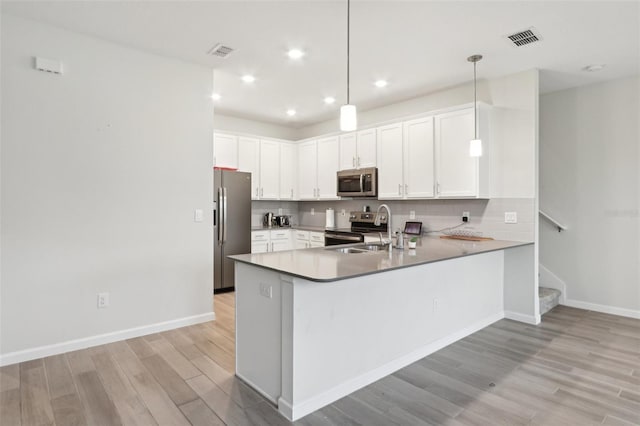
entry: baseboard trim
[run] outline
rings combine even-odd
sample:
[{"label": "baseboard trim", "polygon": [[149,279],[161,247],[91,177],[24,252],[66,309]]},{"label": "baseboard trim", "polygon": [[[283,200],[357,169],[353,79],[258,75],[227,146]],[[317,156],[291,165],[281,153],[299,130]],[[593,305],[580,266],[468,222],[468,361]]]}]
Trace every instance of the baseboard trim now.
[{"label": "baseboard trim", "polygon": [[509,311],[505,311],[504,316],[506,318],[512,320],[529,324],[536,325],[541,322],[541,315],[527,315],[515,312]]},{"label": "baseboard trim", "polygon": [[281,396],[278,400],[278,411],[290,421],[299,419],[353,392],[366,386],[439,350],[504,318],[504,312],[498,312],[456,332],[426,345],[408,354],[352,379],[333,388],[321,394],[296,404],[285,400]]},{"label": "baseboard trim", "polygon": [[615,315],[637,319],[640,319],[640,310],[636,310],[592,303],[570,299],[566,299],[561,305],[598,312]]},{"label": "baseboard trim", "polygon": [[264,391],[258,386],[250,380],[247,379],[237,372],[235,374],[239,379],[245,383],[250,387],[257,392],[266,399],[274,404],[278,405],[278,401]]},{"label": "baseboard trim", "polygon": [[215,320],[215,312],[212,312],[203,314],[181,318],[133,328],[87,337],[49,345],[42,346],[0,355],[0,366],[8,365],[82,349],[123,340],[196,324]]}]

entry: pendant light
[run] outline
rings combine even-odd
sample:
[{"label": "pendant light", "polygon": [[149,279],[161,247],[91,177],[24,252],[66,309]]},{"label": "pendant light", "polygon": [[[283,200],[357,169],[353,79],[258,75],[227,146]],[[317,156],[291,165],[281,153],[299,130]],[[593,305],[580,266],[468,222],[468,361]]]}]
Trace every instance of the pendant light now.
[{"label": "pendant light", "polygon": [[356,106],[350,104],[350,0],[347,0],[347,87],[347,103],[340,108],[340,131],[353,131],[357,129],[357,115]]},{"label": "pendant light", "polygon": [[470,141],[469,150],[469,155],[472,157],[479,157],[483,155],[482,148],[482,140],[478,137],[477,112],[477,85],[476,68],[477,62],[481,60],[484,56],[477,54],[471,56],[467,58],[468,61],[473,63],[474,69],[474,139]]}]

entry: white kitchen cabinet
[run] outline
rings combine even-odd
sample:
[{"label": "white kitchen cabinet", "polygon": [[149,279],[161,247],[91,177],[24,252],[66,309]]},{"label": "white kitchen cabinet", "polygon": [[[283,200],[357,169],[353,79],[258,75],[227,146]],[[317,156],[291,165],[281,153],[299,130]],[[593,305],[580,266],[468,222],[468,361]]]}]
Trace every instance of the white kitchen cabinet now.
[{"label": "white kitchen cabinet", "polygon": [[369,167],[375,167],[377,162],[376,159],[376,129],[369,129],[361,131],[345,134],[340,136],[339,141],[339,170],[344,170]]},{"label": "white kitchen cabinet", "polygon": [[297,176],[296,161],[297,157],[296,152],[296,145],[289,143],[283,143],[280,144],[280,176],[279,199],[284,200],[293,200],[296,196],[296,174]]},{"label": "white kitchen cabinet", "polygon": [[305,249],[310,247],[309,235],[309,231],[299,230],[295,230],[293,231],[294,235],[294,245],[295,249]]},{"label": "white kitchen cabinet", "polygon": [[402,199],[403,197],[403,137],[403,128],[402,123],[395,123],[377,128],[378,177],[378,199]]},{"label": "white kitchen cabinet", "polygon": [[261,231],[251,231],[251,253],[264,253],[270,251],[270,235],[268,230]]},{"label": "white kitchen cabinet", "polygon": [[252,231],[251,253],[257,253],[274,252],[288,250],[293,248],[290,229],[278,229],[276,230],[268,230]]},{"label": "white kitchen cabinet", "polygon": [[338,137],[331,137],[312,141],[307,141],[299,144],[298,149],[298,194],[300,200],[337,199],[337,191],[336,174],[338,169],[339,147],[339,141]]},{"label": "white kitchen cabinet", "polygon": [[260,150],[260,140],[257,138],[240,136],[238,139],[238,171],[248,172],[252,174],[252,200],[256,200],[260,198],[260,176],[259,172]]},{"label": "white kitchen cabinet", "polygon": [[485,198],[489,196],[489,141],[488,106],[479,103],[478,112],[479,136],[483,141],[483,157],[469,157],[469,142],[474,136],[474,111],[472,107],[437,115],[435,117],[435,153],[436,175],[436,193],[439,198]]},{"label": "white kitchen cabinet", "polygon": [[218,167],[236,169],[238,168],[238,139],[235,135],[219,133],[214,133],[213,154],[213,163],[214,167]]},{"label": "white kitchen cabinet", "polygon": [[309,232],[309,237],[310,247],[324,247],[325,243],[324,234],[323,232]]},{"label": "white kitchen cabinet", "polygon": [[277,199],[279,195],[280,169],[280,142],[268,140],[260,140],[260,199]]},{"label": "white kitchen cabinet", "polygon": [[409,121],[403,123],[403,128],[404,183],[403,192],[404,198],[431,198],[435,196],[434,185],[435,176],[434,167],[434,120],[432,116]]},{"label": "white kitchen cabinet", "polygon": [[331,137],[318,140],[317,143],[317,199],[338,199],[337,192],[337,178],[339,151],[339,137]]}]

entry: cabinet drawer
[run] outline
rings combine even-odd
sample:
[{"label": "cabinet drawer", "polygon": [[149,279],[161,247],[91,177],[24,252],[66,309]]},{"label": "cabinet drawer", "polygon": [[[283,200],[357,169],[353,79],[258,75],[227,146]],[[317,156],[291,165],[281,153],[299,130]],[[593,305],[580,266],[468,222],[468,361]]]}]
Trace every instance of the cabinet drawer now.
[{"label": "cabinet drawer", "polygon": [[309,231],[297,230],[294,231],[295,235],[295,239],[297,240],[301,240],[308,241],[309,239]]},{"label": "cabinet drawer", "polygon": [[310,232],[309,234],[309,238],[311,242],[322,242],[324,245],[324,233],[316,232]]},{"label": "cabinet drawer", "polygon": [[270,236],[272,241],[273,240],[285,240],[290,238],[290,230],[286,229],[288,230],[272,230]]},{"label": "cabinet drawer", "polygon": [[252,231],[251,234],[252,241],[268,241],[269,239],[269,231]]}]

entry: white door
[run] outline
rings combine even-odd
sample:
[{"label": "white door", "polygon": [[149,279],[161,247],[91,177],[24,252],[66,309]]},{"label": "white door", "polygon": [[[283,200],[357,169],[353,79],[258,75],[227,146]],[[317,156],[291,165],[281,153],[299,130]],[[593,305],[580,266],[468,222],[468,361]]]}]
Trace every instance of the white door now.
[{"label": "white door", "polygon": [[292,249],[291,245],[291,241],[287,239],[288,240],[273,240],[271,241],[272,247],[272,251],[274,252],[281,251],[290,250]]},{"label": "white door", "polygon": [[295,240],[294,245],[295,249],[304,249],[309,248],[309,241],[301,240]]},{"label": "white door", "polygon": [[435,177],[434,164],[434,132],[433,117],[428,117],[409,121],[404,123],[404,190],[405,198],[429,198],[434,197],[434,181]]},{"label": "white door", "polygon": [[375,167],[377,163],[376,134],[376,129],[369,129],[358,132],[357,137],[357,155],[356,164],[358,168]]},{"label": "white door", "polygon": [[286,143],[280,143],[280,183],[279,198],[289,200],[295,199],[296,180],[296,147],[294,144]]},{"label": "white door", "polygon": [[258,138],[244,137],[238,137],[238,170],[251,173],[252,177],[252,199],[259,199],[260,180],[259,169],[260,142]]},{"label": "white door", "polygon": [[339,170],[347,170],[356,168],[357,154],[357,137],[356,133],[349,133],[340,136],[339,145]]},{"label": "white door", "polygon": [[275,141],[261,140],[260,143],[260,199],[277,199],[279,194],[280,154],[280,143]]},{"label": "white door", "polygon": [[469,142],[474,136],[474,123],[473,108],[438,115],[435,118],[436,158],[435,162],[436,168],[436,176],[437,196],[442,197],[472,197],[478,195],[478,157],[470,157],[469,152]]},{"label": "white door", "polygon": [[237,137],[234,135],[215,133],[214,138],[213,150],[214,154],[213,162],[215,167],[221,167],[234,169],[238,169],[238,152]]},{"label": "white door", "polygon": [[299,199],[316,199],[317,167],[317,146],[316,141],[308,141],[299,144],[298,149],[298,191]]},{"label": "white door", "polygon": [[252,242],[251,247],[251,253],[265,253],[269,251],[269,249],[270,243],[266,241],[262,242]]},{"label": "white door", "polygon": [[318,198],[323,199],[338,199],[337,192],[337,177],[339,153],[339,139],[337,136],[318,140],[317,145],[317,154]]},{"label": "white door", "polygon": [[397,123],[377,128],[377,135],[378,171],[378,199],[398,199],[403,198],[403,150],[402,123]]}]

